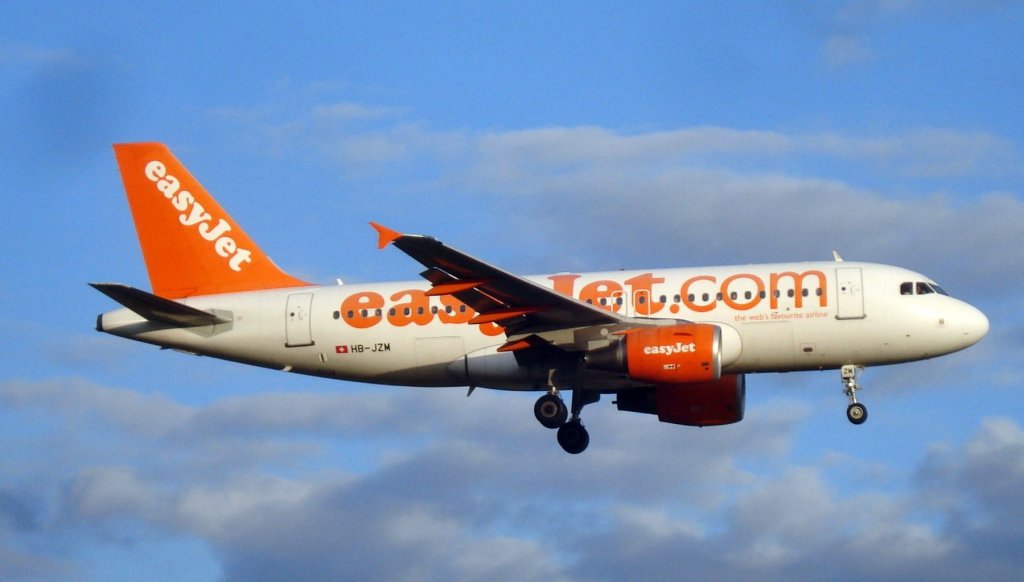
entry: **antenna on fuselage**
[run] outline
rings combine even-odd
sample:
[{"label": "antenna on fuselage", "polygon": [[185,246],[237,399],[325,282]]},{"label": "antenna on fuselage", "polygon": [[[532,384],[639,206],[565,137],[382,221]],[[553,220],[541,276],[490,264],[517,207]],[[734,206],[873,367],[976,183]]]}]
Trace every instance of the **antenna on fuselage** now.
[{"label": "antenna on fuselage", "polygon": [[843,262],[843,258],[842,258],[837,250],[832,251],[835,262]]}]

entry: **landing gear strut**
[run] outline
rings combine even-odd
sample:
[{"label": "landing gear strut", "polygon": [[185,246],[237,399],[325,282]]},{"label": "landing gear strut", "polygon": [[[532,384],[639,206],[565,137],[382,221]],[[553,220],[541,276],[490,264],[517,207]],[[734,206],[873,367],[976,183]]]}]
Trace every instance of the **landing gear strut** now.
[{"label": "landing gear strut", "polygon": [[596,402],[600,399],[600,393],[594,390],[574,389],[572,400],[572,419],[560,427],[557,436],[560,446],[567,452],[571,454],[578,454],[584,451],[589,445],[589,434],[579,418],[584,406]]},{"label": "landing gear strut", "polygon": [[596,402],[600,399],[600,393],[592,390],[573,389],[571,417],[556,388],[551,386],[548,393],[538,398],[534,408],[535,416],[540,423],[547,428],[558,429],[557,439],[561,447],[570,454],[580,454],[589,446],[589,434],[580,419],[580,413],[585,405]]},{"label": "landing gear strut", "polygon": [[856,391],[861,388],[857,380],[857,376],[861,368],[854,365],[844,365],[841,369],[841,377],[844,384],[844,392],[851,401],[847,409],[847,417],[850,422],[856,425],[861,424],[866,421],[868,415],[866,407],[857,401],[856,395]]}]

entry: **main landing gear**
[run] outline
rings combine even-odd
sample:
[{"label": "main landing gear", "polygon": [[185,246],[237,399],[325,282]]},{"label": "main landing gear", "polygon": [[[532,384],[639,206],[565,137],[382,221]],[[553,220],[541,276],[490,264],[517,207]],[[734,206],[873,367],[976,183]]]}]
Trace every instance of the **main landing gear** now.
[{"label": "main landing gear", "polygon": [[856,425],[860,425],[866,421],[868,415],[866,407],[857,401],[856,395],[856,391],[861,388],[857,380],[857,376],[862,368],[854,365],[844,365],[841,369],[841,377],[844,384],[844,392],[851,401],[847,409],[847,417],[850,422]]},{"label": "main landing gear", "polygon": [[589,434],[580,419],[580,414],[584,405],[599,401],[600,395],[597,391],[577,389],[573,391],[571,417],[569,419],[569,411],[559,395],[558,389],[551,385],[548,393],[537,399],[534,409],[536,418],[545,427],[551,429],[558,429],[557,438],[560,445],[565,451],[571,454],[580,454],[589,446]]}]

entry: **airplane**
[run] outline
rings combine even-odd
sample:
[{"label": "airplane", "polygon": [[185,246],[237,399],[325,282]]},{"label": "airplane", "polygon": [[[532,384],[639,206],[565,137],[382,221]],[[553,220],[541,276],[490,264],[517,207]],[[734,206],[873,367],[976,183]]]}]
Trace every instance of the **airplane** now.
[{"label": "airplane", "polygon": [[[544,392],[535,402],[534,415],[543,427],[557,430],[557,441],[567,453],[580,454],[591,440],[580,416],[584,407],[610,394],[619,410],[656,415],[659,421],[690,426],[716,426],[743,420],[747,374],[839,369],[850,423],[862,424],[868,411],[857,398],[862,368],[927,359],[962,350],[982,340],[990,322],[980,310],[949,295],[928,276],[895,266],[842,260],[838,253],[829,261],[518,276],[424,235],[404,234],[373,222],[379,248],[395,247],[425,267],[418,282],[315,285],[280,269],[162,143],[127,143],[113,146],[153,291],[112,283],[90,284],[124,307],[98,315],[96,330],[178,351],[290,372],[357,382],[424,387],[465,386],[470,396],[475,388]],[[568,407],[561,396],[568,389],[572,397]]]}]

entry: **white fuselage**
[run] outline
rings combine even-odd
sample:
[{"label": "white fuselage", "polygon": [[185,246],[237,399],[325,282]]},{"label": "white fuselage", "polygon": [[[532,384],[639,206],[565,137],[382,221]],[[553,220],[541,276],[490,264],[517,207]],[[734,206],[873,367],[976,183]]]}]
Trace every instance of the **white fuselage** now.
[{"label": "white fuselage", "polygon": [[[716,324],[722,328],[723,374],[774,372],[836,368],[846,365],[881,365],[924,359],[960,350],[977,342],[988,331],[988,321],[978,309],[944,294],[925,276],[899,267],[855,262],[815,262],[537,276],[528,278],[568,295],[632,317],[672,319]],[[125,308],[102,314],[97,327],[105,332],[184,351],[300,373],[367,382],[419,386],[475,385],[504,389],[544,389],[543,372],[518,365],[513,354],[496,350],[508,339],[496,324],[471,325],[472,311],[450,296],[427,297],[428,282],[411,282],[295,288],[189,297],[179,302],[224,316],[228,323],[182,329],[148,321]],[[627,378],[598,376],[596,389],[609,391],[634,386]]]}]

